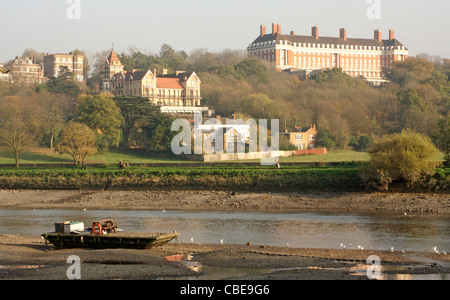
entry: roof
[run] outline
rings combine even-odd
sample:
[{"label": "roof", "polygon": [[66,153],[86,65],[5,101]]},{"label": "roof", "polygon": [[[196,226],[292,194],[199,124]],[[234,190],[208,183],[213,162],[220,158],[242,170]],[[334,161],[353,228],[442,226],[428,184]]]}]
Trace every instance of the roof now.
[{"label": "roof", "polygon": [[157,86],[158,88],[177,89],[183,89],[185,88],[181,85],[180,80],[179,78],[161,77],[157,77]]},{"label": "roof", "polygon": [[126,80],[142,80],[146,75],[149,71],[149,70],[144,71],[140,70],[135,70],[131,71],[124,71],[114,74],[114,77],[119,78],[122,74],[124,78]]},{"label": "roof", "polygon": [[280,33],[268,34],[259,37],[252,43],[257,43],[271,41],[276,41],[285,40],[291,43],[331,44],[338,45],[351,45],[383,47],[396,46],[404,46],[397,39],[389,40],[383,40],[380,42],[374,39],[352,38],[348,38],[345,40],[340,37],[320,37],[320,35],[318,39],[312,36],[288,35],[279,34]]},{"label": "roof", "polygon": [[108,61],[110,65],[112,65],[114,61],[115,62],[121,64],[121,63],[117,55],[113,49],[107,59],[107,61]]}]

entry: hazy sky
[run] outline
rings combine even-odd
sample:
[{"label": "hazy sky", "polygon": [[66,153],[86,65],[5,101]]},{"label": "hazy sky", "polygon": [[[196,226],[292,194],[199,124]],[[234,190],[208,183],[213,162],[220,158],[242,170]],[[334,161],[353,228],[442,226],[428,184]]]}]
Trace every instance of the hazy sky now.
[{"label": "hazy sky", "polygon": [[[348,37],[373,38],[374,29],[382,29],[383,39],[387,38],[389,29],[394,29],[397,39],[410,49],[410,55],[416,55],[423,52],[444,57],[450,57],[450,0],[264,0],[72,0],[0,0],[0,62],[5,62],[20,54],[27,48],[33,48],[40,52],[63,53],[78,49],[93,52],[110,49],[113,42],[116,50],[120,52],[131,46],[154,53],[158,53],[162,44],[167,43],[177,50],[190,51],[194,49],[203,48],[214,51],[245,49],[259,35],[259,25],[266,25],[267,31],[271,33],[271,23],[276,22],[281,24],[283,33],[288,34],[292,29],[299,35],[310,35],[312,26],[319,26],[319,36],[339,36],[339,28],[346,27]],[[76,1],[80,1],[80,11],[72,10]],[[376,1],[380,2],[380,10],[371,10],[378,7]]]}]

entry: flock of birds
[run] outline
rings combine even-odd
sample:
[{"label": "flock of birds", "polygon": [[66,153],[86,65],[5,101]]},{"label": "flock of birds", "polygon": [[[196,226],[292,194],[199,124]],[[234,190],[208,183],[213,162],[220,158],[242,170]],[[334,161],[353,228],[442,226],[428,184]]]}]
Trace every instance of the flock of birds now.
[{"label": "flock of birds", "polygon": [[[442,254],[438,249],[437,251],[437,246],[436,246],[431,249],[437,254],[440,254],[447,255],[446,251],[442,251]],[[343,249],[347,249],[346,245],[344,243],[340,243],[341,248]],[[361,250],[365,250],[363,249],[365,248],[360,245],[358,245],[357,248]],[[350,242],[348,250],[352,248],[352,244]],[[394,252],[394,247],[391,247],[390,250],[392,252]],[[370,250],[373,250],[373,247],[371,246],[369,246]],[[402,249],[401,252],[404,253],[406,252]],[[377,250],[381,251],[382,249],[380,248]]]},{"label": "flock of birds", "polygon": [[[431,249],[437,254],[447,255],[446,251],[442,251],[442,254],[437,248],[437,246]],[[341,248],[343,249],[350,249],[352,248],[352,244],[350,243],[348,248],[347,247],[344,243],[340,243]],[[358,244],[357,249],[362,250],[364,250],[364,247]],[[190,240],[192,244],[194,242],[194,238],[192,236]],[[221,239],[220,242],[221,245],[223,245],[225,240]],[[391,247],[389,251],[394,252],[394,247]],[[290,247],[289,243],[286,243],[286,247]],[[368,249],[373,250],[373,247],[371,246],[368,247],[370,248]],[[401,252],[404,253],[406,252],[402,249]],[[381,251],[382,249],[380,248],[377,250]]]},{"label": "flock of birds", "polygon": [[[438,249],[437,251],[437,246],[436,246],[431,249],[437,254],[447,255],[446,251],[442,251],[442,254]],[[343,249],[347,249],[346,245],[344,243],[340,243],[341,248]],[[356,247],[360,250],[364,250],[364,247],[360,245],[359,245]],[[222,245],[224,245],[224,241],[222,238],[220,241],[221,246]],[[192,236],[190,240],[192,244],[194,242],[194,238]],[[389,251],[394,252],[394,247],[391,247]],[[352,248],[352,244],[350,242],[348,250]],[[286,247],[290,247],[289,243],[287,241],[286,246]],[[369,246],[370,250],[374,250],[372,246]],[[401,252],[404,253],[406,252],[402,249]],[[381,247],[377,250],[381,251]],[[84,208],[83,211],[86,211],[86,208]],[[166,212],[164,209],[163,212]],[[406,213],[405,214],[406,216]]]}]

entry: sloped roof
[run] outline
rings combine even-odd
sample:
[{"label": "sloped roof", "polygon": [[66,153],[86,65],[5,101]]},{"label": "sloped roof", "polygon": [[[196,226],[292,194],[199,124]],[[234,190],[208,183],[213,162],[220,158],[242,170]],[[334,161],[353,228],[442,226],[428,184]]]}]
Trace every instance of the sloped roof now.
[{"label": "sloped roof", "polygon": [[184,89],[180,82],[180,79],[178,78],[164,77],[157,77],[157,86],[158,88],[177,89]]},{"label": "sloped roof", "polygon": [[107,59],[108,63],[111,65],[112,65],[114,61],[117,64],[121,64],[121,63],[117,55],[113,49]]},{"label": "sloped roof", "polygon": [[274,34],[267,34],[259,37],[252,43],[258,43],[262,42],[286,40],[290,43],[332,44],[337,45],[348,45],[389,47],[390,46],[403,46],[403,44],[396,39],[390,40],[383,40],[380,42],[374,39],[352,38],[348,38],[345,40],[340,37],[321,37],[320,35],[318,39],[312,36],[288,35],[279,34],[278,32]]}]

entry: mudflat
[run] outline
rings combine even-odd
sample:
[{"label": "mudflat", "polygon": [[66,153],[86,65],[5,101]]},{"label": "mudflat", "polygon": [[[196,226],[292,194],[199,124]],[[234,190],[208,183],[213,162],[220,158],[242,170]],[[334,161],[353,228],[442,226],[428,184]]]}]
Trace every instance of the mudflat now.
[{"label": "mudflat", "polygon": [[300,193],[266,192],[262,193],[214,190],[201,191],[197,190],[129,190],[115,191],[79,190],[64,191],[58,190],[0,190],[0,208],[17,208],[38,209],[61,208],[101,209],[148,210],[219,211],[340,211],[375,212],[426,216],[433,215],[450,216],[450,193],[425,193],[421,194],[413,193],[342,193],[322,192],[312,193]]}]

